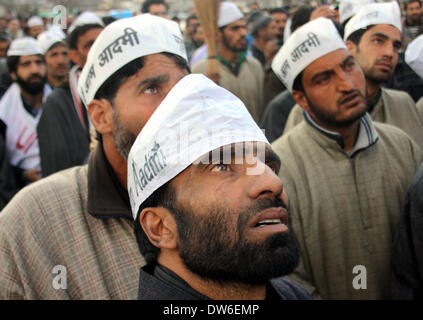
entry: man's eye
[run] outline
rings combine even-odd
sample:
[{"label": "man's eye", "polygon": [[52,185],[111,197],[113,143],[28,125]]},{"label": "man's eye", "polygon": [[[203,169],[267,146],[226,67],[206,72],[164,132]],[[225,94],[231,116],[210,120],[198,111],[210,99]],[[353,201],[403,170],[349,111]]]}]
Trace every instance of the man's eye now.
[{"label": "man's eye", "polygon": [[319,85],[324,85],[329,81],[329,77],[327,76],[323,76],[325,77],[322,77],[316,80],[316,84]]},{"label": "man's eye", "polygon": [[211,171],[214,172],[230,171],[229,170],[229,165],[223,164],[218,164],[214,166]]},{"label": "man's eye", "polygon": [[151,94],[156,94],[157,92],[157,87],[155,86],[151,86],[147,87],[144,91],[144,93]]}]

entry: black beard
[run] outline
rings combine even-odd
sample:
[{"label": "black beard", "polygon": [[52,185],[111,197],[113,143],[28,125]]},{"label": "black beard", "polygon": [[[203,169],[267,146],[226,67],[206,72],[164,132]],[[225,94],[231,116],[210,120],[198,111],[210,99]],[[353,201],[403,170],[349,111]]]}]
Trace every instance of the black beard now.
[{"label": "black beard", "polygon": [[[305,93],[305,96],[309,106],[317,120],[324,125],[333,128],[344,128],[349,126],[359,119],[364,116],[368,109],[367,108],[362,112],[351,118],[346,119],[342,121],[336,120],[334,115],[325,111],[318,107],[310,100]],[[365,93],[364,100],[367,104],[367,87],[366,89]]]},{"label": "black beard", "polygon": [[113,110],[114,128],[115,126],[114,135],[114,141],[116,148],[120,155],[122,155],[127,161],[129,154],[130,150],[135,141],[137,136],[125,128],[125,126],[120,122],[119,117],[117,111]]},{"label": "black beard", "polygon": [[[43,92],[44,88],[44,86],[47,80],[46,76],[43,77],[39,75],[33,75],[28,78],[28,80],[24,80],[24,79],[20,77],[16,74],[16,81],[22,90],[33,96]],[[35,78],[39,79],[39,81],[35,82],[30,82],[29,80]]]},{"label": "black beard", "polygon": [[248,45],[247,41],[246,44],[242,47],[241,48],[235,47],[230,45],[229,42],[224,34],[223,33],[223,37],[222,37],[224,45],[230,50],[234,52],[242,52],[246,50]]},{"label": "black beard", "polygon": [[261,243],[249,242],[244,235],[247,228],[247,224],[250,218],[267,208],[284,205],[280,199],[275,200],[265,199],[257,202],[257,205],[241,212],[238,218],[237,230],[232,230],[227,223],[229,215],[233,214],[230,210],[219,208],[211,208],[207,216],[196,216],[191,210],[171,208],[177,224],[181,259],[189,270],[205,279],[221,282],[238,282],[248,284],[265,284],[269,279],[289,274],[294,270],[299,261],[299,252],[296,241],[291,232],[274,234]]}]

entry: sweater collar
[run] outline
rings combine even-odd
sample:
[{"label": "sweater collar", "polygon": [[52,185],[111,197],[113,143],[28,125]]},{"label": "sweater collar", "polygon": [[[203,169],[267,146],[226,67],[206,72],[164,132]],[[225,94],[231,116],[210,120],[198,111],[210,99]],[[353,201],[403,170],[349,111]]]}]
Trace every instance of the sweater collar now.
[{"label": "sweater collar", "polygon": [[[359,131],[357,139],[355,145],[352,150],[346,152],[349,157],[352,158],[360,151],[368,148],[378,141],[378,135],[369,114],[367,113],[359,119]],[[342,137],[339,133],[325,129],[318,125],[304,109],[303,111],[303,115],[307,123],[313,128],[323,135],[334,141],[343,149],[344,145]]]},{"label": "sweater collar", "polygon": [[230,62],[219,55],[217,54],[216,56],[217,60],[218,60],[230,70],[233,74],[238,75],[239,72],[241,67],[241,64],[246,60],[248,52],[247,49],[239,54],[236,62],[233,66]]},{"label": "sweater collar", "polygon": [[90,156],[88,163],[88,211],[93,217],[101,219],[114,218],[125,218],[133,220],[130,205],[128,193],[121,185],[113,169],[109,163],[104,153],[101,140]]}]

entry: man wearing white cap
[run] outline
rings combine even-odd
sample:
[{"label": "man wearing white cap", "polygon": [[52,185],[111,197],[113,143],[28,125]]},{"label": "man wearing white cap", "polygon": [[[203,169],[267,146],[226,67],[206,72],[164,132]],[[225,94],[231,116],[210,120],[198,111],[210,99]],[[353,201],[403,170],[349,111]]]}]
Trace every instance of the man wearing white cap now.
[{"label": "man wearing white cap", "polygon": [[274,150],[279,156],[283,164],[280,174],[289,196],[289,208],[292,215],[292,226],[302,254],[302,259],[293,277],[307,281],[314,287],[316,293],[327,299],[372,299],[389,298],[389,275],[390,251],[394,232],[404,195],[411,180],[423,158],[423,152],[402,130],[389,125],[373,122],[367,112],[366,88],[364,75],[330,20],[319,18],[301,27],[293,33],[274,59],[272,67],[303,110],[305,120],[299,124],[272,144]]},{"label": "man wearing white cap", "polygon": [[175,22],[147,14],[117,21],[108,25],[94,42],[78,82],[78,89],[83,102],[87,106],[93,125],[101,136],[100,141],[91,155],[87,165],[69,169],[43,179],[38,183],[19,192],[0,214],[0,298],[53,299],[135,299],[138,294],[139,269],[145,262],[139,253],[133,230],[133,222],[128,195],[126,190],[127,170],[126,158],[137,135],[155,109],[173,86],[188,73],[183,39],[178,26]]},{"label": "man wearing white cap", "polygon": [[29,18],[27,23],[28,29],[28,35],[34,38],[37,38],[38,35],[45,31],[43,20],[38,16],[33,16]]},{"label": "man wearing white cap", "polygon": [[[405,54],[405,61],[415,72],[423,80],[423,35],[420,35],[408,45]],[[422,119],[423,119],[423,95],[417,103],[416,106]]]},{"label": "man wearing white cap", "polygon": [[[234,3],[225,1],[220,4],[219,18],[218,23],[219,31],[217,37],[217,58],[219,66],[219,72],[220,76],[218,81],[219,85],[228,90],[239,98],[244,103],[256,122],[259,121],[263,112],[263,94],[264,72],[259,61],[252,57],[247,56],[247,25],[243,14],[240,10]],[[193,73],[206,73],[207,58],[192,67]]]},{"label": "man wearing white cap", "polygon": [[68,77],[68,81],[61,86],[55,88],[47,101],[37,129],[39,138],[40,151],[41,157],[41,169],[43,177],[64,169],[74,166],[83,164],[86,160],[89,152],[90,135],[89,132],[90,125],[86,108],[81,100],[77,91],[78,80],[83,66],[84,66],[91,47],[103,28],[103,21],[91,12],[87,11],[80,14],[68,30],[68,35],[67,42],[69,49],[68,53],[69,57],[75,65],[70,71]]},{"label": "man wearing white cap", "polygon": [[[368,112],[374,121],[390,124],[400,128],[412,138],[423,149],[423,120],[418,113],[414,102],[407,92],[384,88],[381,86],[388,81],[393,74],[398,61],[401,44],[401,26],[400,9],[396,2],[389,3],[379,3],[364,5],[358,12],[346,25],[344,39],[349,50],[362,70],[366,78]],[[297,105],[292,111],[288,119],[285,129],[285,133],[297,124],[303,120],[301,108]]]},{"label": "man wearing white cap", "polygon": [[66,81],[68,76],[69,62],[68,50],[66,44],[64,43],[65,35],[59,27],[52,27],[51,29],[40,34],[37,39],[37,42],[43,54],[46,64],[47,76],[47,80],[52,88],[62,85]]},{"label": "man wearing white cap", "polygon": [[360,9],[363,6],[370,3],[375,3],[375,0],[340,0],[339,6],[339,10],[340,22],[344,27],[348,22]]},{"label": "man wearing white cap", "polygon": [[14,40],[11,44],[7,54],[7,63],[10,74],[14,82],[5,93],[0,101],[0,118],[7,127],[6,134],[6,139],[7,151],[12,165],[16,170],[18,178],[21,182],[21,187],[40,178],[40,160],[36,127],[42,112],[42,106],[51,89],[46,83],[46,71],[42,53],[35,40],[29,37],[25,37]]},{"label": "man wearing white cap", "polygon": [[280,165],[279,159],[272,151],[266,139],[241,101],[229,92],[202,75],[189,75],[178,82],[172,89],[153,114],[138,136],[130,152],[128,160],[128,187],[135,224],[135,230],[141,254],[146,258],[147,265],[141,269],[139,299],[145,300],[262,299],[311,299],[310,295],[302,288],[293,282],[277,278],[290,273],[298,263],[298,248],[288,226],[287,198],[281,181],[277,176]]}]

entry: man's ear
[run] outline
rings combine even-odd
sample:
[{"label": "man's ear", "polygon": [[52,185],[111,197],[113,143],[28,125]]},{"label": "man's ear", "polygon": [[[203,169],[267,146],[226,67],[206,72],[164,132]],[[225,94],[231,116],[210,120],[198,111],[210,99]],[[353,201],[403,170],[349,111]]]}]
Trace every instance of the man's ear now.
[{"label": "man's ear", "polygon": [[355,57],[356,55],[357,50],[357,46],[353,41],[349,40],[347,40],[346,43],[346,45],[351,55]]},{"label": "man's ear", "polygon": [[102,135],[112,133],[114,129],[113,124],[113,108],[108,100],[104,99],[95,99],[90,102],[88,108],[88,112],[92,123],[96,130]]},{"label": "man's ear", "polygon": [[14,82],[15,81],[17,80],[16,73],[14,72],[10,72],[10,75]]},{"label": "man's ear", "polygon": [[83,65],[82,64],[82,62],[78,54],[76,49],[69,49],[68,54],[69,58],[71,59],[73,63],[78,65],[79,66]]},{"label": "man's ear", "polygon": [[292,91],[292,95],[297,104],[306,111],[309,112],[310,110],[309,104],[306,98],[306,94],[300,91],[294,90]]},{"label": "man's ear", "polygon": [[155,246],[161,249],[175,250],[178,246],[178,242],[176,222],[173,216],[168,209],[161,207],[153,207],[151,208],[146,208],[141,212],[138,223],[140,223],[142,228],[147,236],[150,242]]}]

